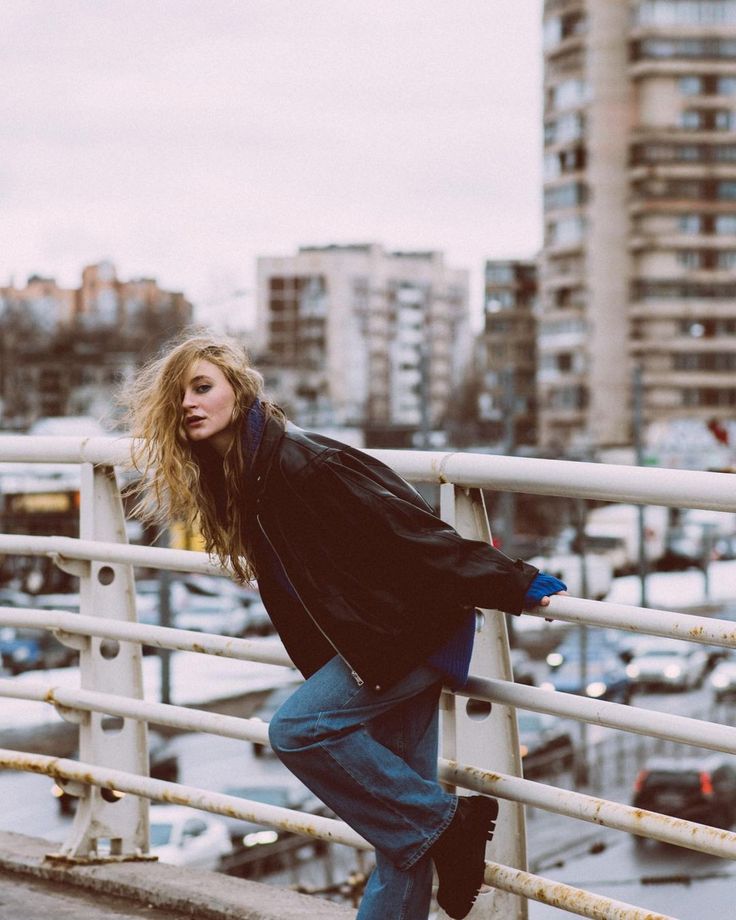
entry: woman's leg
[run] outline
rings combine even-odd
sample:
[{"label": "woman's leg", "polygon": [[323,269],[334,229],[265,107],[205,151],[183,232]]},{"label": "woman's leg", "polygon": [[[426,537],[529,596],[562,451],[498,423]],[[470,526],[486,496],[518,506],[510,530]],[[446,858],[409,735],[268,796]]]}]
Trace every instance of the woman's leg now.
[{"label": "woman's leg", "polygon": [[[438,700],[441,687],[439,681],[423,692],[372,721],[369,726],[370,735],[404,760],[423,778],[437,780],[438,736]],[[367,884],[356,920],[385,920],[388,916],[400,920],[426,920],[430,909],[433,865],[430,855],[424,856],[408,869],[399,870],[387,855],[377,849],[375,868]]]},{"label": "woman's leg", "polygon": [[336,656],[301,686],[283,705],[272,719],[269,733],[274,750],[287,767],[338,815],[360,833],[398,869],[407,871],[419,861],[452,820],[457,804],[456,797],[443,790],[434,778],[428,778],[388,745],[385,736],[374,728],[380,718],[403,706],[433,688],[436,702],[437,673],[428,667],[417,668],[395,685],[380,693],[356,685],[343,661]]}]

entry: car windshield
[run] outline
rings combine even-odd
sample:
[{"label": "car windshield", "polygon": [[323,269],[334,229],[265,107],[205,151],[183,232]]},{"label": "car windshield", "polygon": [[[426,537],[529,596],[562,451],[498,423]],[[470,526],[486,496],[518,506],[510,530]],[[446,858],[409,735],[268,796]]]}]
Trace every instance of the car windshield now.
[{"label": "car windshield", "polygon": [[155,847],[167,845],[171,841],[172,825],[167,823],[150,823],[150,846]]},{"label": "car windshield", "polygon": [[686,772],[652,771],[646,776],[645,785],[648,790],[659,787],[666,787],[667,789],[696,790],[700,790],[700,774],[693,772]]}]

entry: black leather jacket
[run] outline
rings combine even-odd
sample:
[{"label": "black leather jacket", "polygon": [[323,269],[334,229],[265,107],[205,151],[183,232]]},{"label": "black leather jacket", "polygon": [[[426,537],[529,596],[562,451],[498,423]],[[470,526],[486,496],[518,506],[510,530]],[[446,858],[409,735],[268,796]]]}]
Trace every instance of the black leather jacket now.
[{"label": "black leather jacket", "polygon": [[471,608],[477,606],[519,613],[527,589],[538,570],[521,560],[514,561],[484,542],[463,539],[431,510],[415,489],[380,461],[336,441],[269,419],[248,477],[248,526],[262,599],[293,662],[308,677],[337,653],[345,660],[357,682],[381,691],[423,662],[455,632]]}]

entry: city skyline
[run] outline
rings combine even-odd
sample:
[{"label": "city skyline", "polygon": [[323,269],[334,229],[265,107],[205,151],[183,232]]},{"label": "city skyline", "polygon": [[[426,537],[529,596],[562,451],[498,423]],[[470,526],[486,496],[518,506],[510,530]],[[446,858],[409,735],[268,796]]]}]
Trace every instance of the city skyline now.
[{"label": "city skyline", "polygon": [[388,249],[437,249],[452,266],[470,269],[474,322],[479,322],[484,259],[533,257],[541,245],[541,0],[490,0],[433,8],[418,2],[372,4],[370,16],[362,3],[320,0],[307,4],[212,3],[204,21],[200,6],[181,1],[174,17],[168,4],[77,0],[54,7],[10,1],[5,7],[5,26],[0,41],[8,76],[2,106],[6,130],[0,143],[0,195],[5,219],[0,223],[0,282],[23,284],[30,273],[49,275],[65,286],[73,284],[83,265],[110,258],[124,276],[154,276],[165,288],[180,290],[197,305],[197,320],[216,322],[241,310],[249,323],[255,310],[255,261],[258,256],[289,254],[300,245],[378,241]]}]

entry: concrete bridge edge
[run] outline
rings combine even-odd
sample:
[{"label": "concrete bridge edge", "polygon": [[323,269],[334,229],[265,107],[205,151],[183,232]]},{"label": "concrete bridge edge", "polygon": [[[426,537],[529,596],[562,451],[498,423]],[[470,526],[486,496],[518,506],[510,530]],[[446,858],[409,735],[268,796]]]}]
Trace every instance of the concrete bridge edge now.
[{"label": "concrete bridge edge", "polygon": [[66,866],[57,864],[47,857],[58,848],[53,842],[12,832],[0,832],[0,868],[6,871],[76,886],[86,890],[122,897],[139,903],[177,911],[200,920],[313,920],[318,908],[320,920],[354,920],[356,912],[349,908],[282,888],[196,869],[175,867],[155,862],[123,862]]}]

